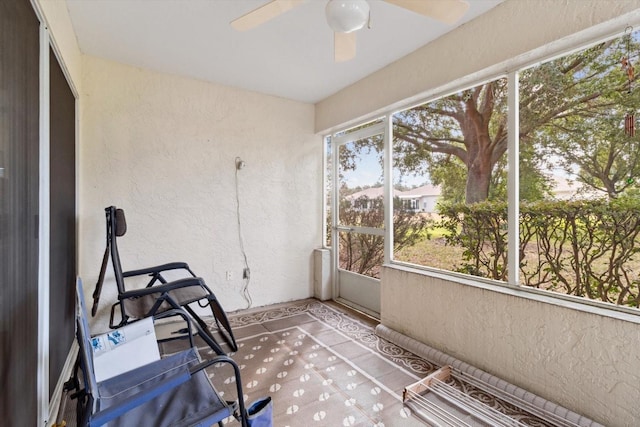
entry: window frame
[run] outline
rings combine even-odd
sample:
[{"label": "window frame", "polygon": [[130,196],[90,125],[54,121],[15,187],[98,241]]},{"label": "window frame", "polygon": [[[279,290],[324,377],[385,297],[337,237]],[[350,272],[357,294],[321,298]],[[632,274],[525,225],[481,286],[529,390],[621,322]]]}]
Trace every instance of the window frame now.
[{"label": "window frame", "polygon": [[575,308],[596,314],[629,320],[630,314],[636,322],[640,316],[640,309],[618,305],[566,294],[527,287],[520,284],[519,274],[510,275],[508,282],[504,282],[426,266],[414,264],[393,259],[393,174],[392,119],[394,114],[500,78],[507,78],[508,91],[507,110],[508,138],[507,160],[508,174],[507,190],[508,218],[508,259],[507,266],[510,272],[519,270],[519,157],[519,75],[522,70],[583,50],[595,45],[624,35],[627,27],[640,25],[640,19],[623,27],[617,22],[602,24],[561,40],[555,41],[525,54],[432,89],[428,92],[369,115],[358,121],[351,121],[349,127],[336,127],[324,136],[331,138],[343,132],[379,119],[384,114],[386,125],[384,137],[385,154],[384,165],[384,204],[390,208],[385,210],[385,252],[384,265],[471,286],[489,287],[498,291],[512,293],[537,300]]}]

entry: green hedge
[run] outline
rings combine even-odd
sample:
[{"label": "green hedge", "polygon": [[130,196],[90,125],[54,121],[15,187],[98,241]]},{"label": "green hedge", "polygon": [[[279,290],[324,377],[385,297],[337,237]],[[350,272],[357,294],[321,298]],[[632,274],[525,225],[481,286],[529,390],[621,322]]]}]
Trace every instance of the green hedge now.
[{"label": "green hedge", "polygon": [[[640,201],[635,198],[610,200],[550,201],[520,204],[520,282],[525,285],[622,305],[638,307],[640,303],[640,260],[638,256],[640,249]],[[439,225],[448,231],[447,243],[464,248],[463,259],[456,267],[457,271],[498,280],[508,280],[507,261],[507,204],[500,202],[482,202],[467,206],[463,204],[441,206],[442,219]]]}]

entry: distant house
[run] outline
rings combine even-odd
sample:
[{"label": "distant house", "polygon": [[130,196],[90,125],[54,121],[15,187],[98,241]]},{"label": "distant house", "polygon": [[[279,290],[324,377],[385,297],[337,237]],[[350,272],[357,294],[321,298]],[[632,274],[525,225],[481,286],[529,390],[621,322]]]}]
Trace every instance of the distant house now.
[{"label": "distant house", "polygon": [[559,175],[555,175],[551,177],[552,183],[552,193],[554,198],[558,200],[570,200],[591,199],[606,196],[604,192],[596,190],[579,181],[570,179]]},{"label": "distant house", "polygon": [[[415,212],[432,213],[436,213],[436,207],[441,195],[441,187],[428,184],[405,191],[394,189],[394,197],[400,200],[404,209],[410,210]],[[551,176],[552,184],[552,194],[554,199],[559,200],[569,200],[592,199],[607,195],[602,192],[594,189],[576,180],[569,179],[558,175]],[[352,194],[345,198],[351,202],[353,207],[360,209],[371,209],[373,206],[373,200],[383,197],[383,187],[371,187]]]},{"label": "distant house", "polygon": [[427,184],[404,192],[399,192],[398,197],[403,203],[405,208],[408,209],[419,212],[434,213],[436,212],[436,205],[441,194],[441,187]]},{"label": "distant house", "polygon": [[[405,209],[411,210],[417,212],[436,213],[436,204],[441,193],[440,186],[424,185],[407,191],[402,191],[394,189],[393,193],[394,197],[399,199]],[[371,209],[371,200],[383,197],[383,187],[372,187],[357,192],[347,196],[346,199],[350,201],[355,208],[362,209]]]}]

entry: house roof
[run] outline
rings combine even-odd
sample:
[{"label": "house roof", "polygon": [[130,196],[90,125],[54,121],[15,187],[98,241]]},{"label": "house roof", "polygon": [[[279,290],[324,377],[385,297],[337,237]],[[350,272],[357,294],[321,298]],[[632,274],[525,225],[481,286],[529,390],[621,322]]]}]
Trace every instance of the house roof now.
[{"label": "house roof", "polygon": [[[372,188],[367,188],[357,192],[351,194],[345,197],[350,200],[355,200],[359,198],[364,197],[371,199],[374,199],[383,196],[384,187],[370,187]],[[394,196],[398,195],[397,194],[397,190],[394,189]]]},{"label": "house roof", "polygon": [[[553,183],[552,192],[555,198],[564,200],[573,199],[588,199],[598,197],[605,195],[600,191],[595,190],[578,181],[554,174],[551,178]],[[405,191],[394,189],[394,197],[398,197],[401,199],[410,199],[426,197],[437,197],[441,195],[441,187],[428,184]],[[383,187],[371,187],[352,194],[346,197],[349,200],[354,200],[362,197],[366,197],[370,199],[378,198],[383,196]]]},{"label": "house roof", "polygon": [[428,184],[418,187],[400,193],[400,198],[422,197],[431,196],[439,196],[441,193],[441,189],[439,186],[435,186]]},{"label": "house roof", "polygon": [[[440,188],[439,186],[426,185],[406,191],[401,191],[394,188],[393,193],[394,197],[405,198],[405,199],[416,198],[431,196],[440,196]],[[366,197],[370,199],[378,198],[383,196],[384,187],[371,187],[352,194],[346,197],[349,200],[355,200],[361,197]]]}]

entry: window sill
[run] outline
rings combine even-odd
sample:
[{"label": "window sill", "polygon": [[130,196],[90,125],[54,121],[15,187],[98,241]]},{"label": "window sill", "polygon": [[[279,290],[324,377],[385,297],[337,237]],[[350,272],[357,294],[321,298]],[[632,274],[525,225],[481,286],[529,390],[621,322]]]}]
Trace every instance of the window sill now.
[{"label": "window sill", "polygon": [[640,310],[593,300],[589,300],[579,297],[568,295],[522,286],[516,286],[501,282],[483,278],[468,276],[460,273],[450,272],[421,266],[391,261],[391,262],[382,266],[400,271],[431,277],[477,288],[500,293],[552,305],[637,324],[640,324]]}]

